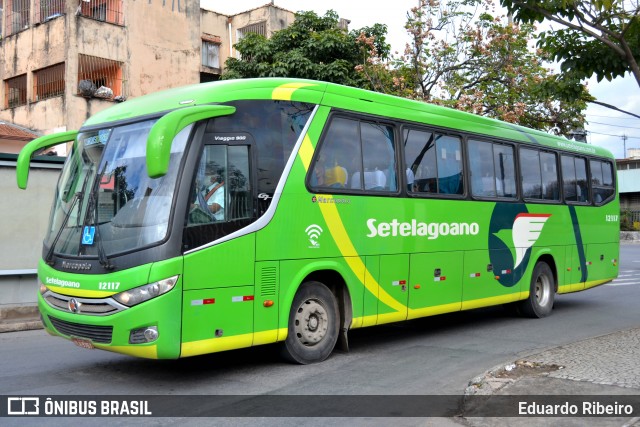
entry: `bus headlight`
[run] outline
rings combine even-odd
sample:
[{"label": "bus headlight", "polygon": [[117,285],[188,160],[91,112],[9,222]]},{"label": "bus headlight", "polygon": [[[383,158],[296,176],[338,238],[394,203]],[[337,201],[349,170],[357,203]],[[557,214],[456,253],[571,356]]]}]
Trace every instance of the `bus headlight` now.
[{"label": "bus headlight", "polygon": [[122,292],[112,296],[117,301],[122,304],[130,307],[151,299],[170,291],[176,284],[179,276],[177,275],[170,278],[165,279]]}]

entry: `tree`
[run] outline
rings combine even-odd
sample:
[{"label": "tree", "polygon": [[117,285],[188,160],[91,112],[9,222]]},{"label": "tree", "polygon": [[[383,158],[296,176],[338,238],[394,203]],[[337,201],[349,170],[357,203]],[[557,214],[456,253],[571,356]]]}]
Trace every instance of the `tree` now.
[{"label": "tree", "polygon": [[542,50],[532,51],[530,47],[535,28],[530,24],[517,25],[504,18],[492,16],[490,0],[451,1],[443,5],[435,0],[421,0],[419,6],[409,11],[406,27],[412,39],[401,61],[405,66],[397,69],[404,74],[405,79],[412,79],[417,97],[427,101],[543,130],[558,129],[564,134],[584,124],[585,99],[590,97],[583,84],[570,89],[579,91],[579,96],[570,99],[556,94],[555,89],[560,87],[557,76],[544,67],[545,54]]},{"label": "tree", "polygon": [[260,77],[294,77],[321,80],[358,87],[371,88],[370,82],[354,68],[371,53],[357,38],[361,35],[375,39],[375,59],[388,57],[390,48],[385,39],[387,26],[380,24],[350,32],[339,27],[339,18],[335,11],[329,10],[322,18],[313,12],[298,12],[293,24],[282,30],[275,32],[270,39],[256,34],[249,34],[235,45],[242,59],[231,58],[226,61],[226,69],[223,75],[224,79]]},{"label": "tree", "polygon": [[588,78],[595,75],[599,82],[603,79],[611,80],[616,77],[620,77],[629,72],[633,75],[640,87],[640,67],[638,63],[640,59],[640,3],[636,0],[545,0],[539,1],[501,0],[501,4],[507,8],[518,21],[530,23],[546,20],[560,24],[563,28],[544,31],[540,34],[539,46],[551,54],[552,59],[560,61],[562,70],[580,79]]}]

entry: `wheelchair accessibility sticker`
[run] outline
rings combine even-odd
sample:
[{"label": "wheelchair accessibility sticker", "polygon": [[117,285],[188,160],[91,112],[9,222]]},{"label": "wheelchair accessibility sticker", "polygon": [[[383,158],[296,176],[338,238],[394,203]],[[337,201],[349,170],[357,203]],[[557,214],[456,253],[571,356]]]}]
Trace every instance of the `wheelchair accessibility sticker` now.
[{"label": "wheelchair accessibility sticker", "polygon": [[84,245],[93,245],[94,241],[95,230],[95,226],[85,226],[83,230],[82,243]]}]

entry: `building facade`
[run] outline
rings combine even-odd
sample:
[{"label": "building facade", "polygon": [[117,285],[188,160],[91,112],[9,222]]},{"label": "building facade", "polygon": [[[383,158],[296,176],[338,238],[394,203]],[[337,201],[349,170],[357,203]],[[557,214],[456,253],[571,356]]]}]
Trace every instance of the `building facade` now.
[{"label": "building facade", "polygon": [[239,57],[233,46],[248,33],[256,33],[269,38],[275,32],[288,27],[294,22],[295,17],[294,13],[270,3],[260,7],[232,15],[225,15],[213,11],[202,9],[201,19],[202,37],[202,51],[201,82],[216,80],[220,78],[225,61],[230,57]]},{"label": "building facade", "polygon": [[620,203],[621,211],[626,211],[631,217],[634,222],[640,222],[640,157],[631,157],[629,158],[616,160],[617,171],[618,189],[620,196]]},{"label": "building facade", "polygon": [[76,129],[91,115],[123,100],[167,88],[219,79],[225,59],[234,54],[233,44],[249,31],[268,35],[293,23],[294,13],[270,4],[231,16],[201,9],[199,0],[166,1],[155,0],[1,0],[2,16],[0,50],[3,59],[0,68],[0,120],[26,127],[43,134]]}]

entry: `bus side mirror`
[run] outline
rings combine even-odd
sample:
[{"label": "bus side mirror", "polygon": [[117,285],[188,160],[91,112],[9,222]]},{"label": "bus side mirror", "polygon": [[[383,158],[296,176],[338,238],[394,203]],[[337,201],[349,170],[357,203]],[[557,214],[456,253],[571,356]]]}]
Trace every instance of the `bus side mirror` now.
[{"label": "bus side mirror", "polygon": [[30,161],[34,153],[40,150],[75,140],[78,133],[76,130],[47,135],[37,138],[27,144],[20,152],[17,160],[16,169],[17,184],[20,189],[26,189],[29,173]]},{"label": "bus side mirror", "polygon": [[235,114],[235,107],[219,105],[205,105],[203,106],[193,106],[175,110],[166,114],[154,124],[149,133],[147,141],[147,149],[146,162],[148,174],[150,178],[158,178],[164,176],[167,172],[170,159],[171,147],[172,142],[176,135],[183,129],[190,124],[202,120],[220,116]]}]

